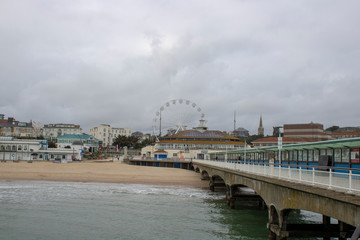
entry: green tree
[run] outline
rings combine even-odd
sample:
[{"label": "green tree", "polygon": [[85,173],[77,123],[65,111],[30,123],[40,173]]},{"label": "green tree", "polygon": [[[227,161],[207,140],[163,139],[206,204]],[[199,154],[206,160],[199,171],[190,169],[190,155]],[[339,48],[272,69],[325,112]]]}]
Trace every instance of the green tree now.
[{"label": "green tree", "polygon": [[126,137],[128,136],[123,136],[119,135],[115,140],[113,144],[113,146],[119,146],[121,148],[125,147],[125,146],[129,148],[135,148],[135,146],[139,140],[139,138],[137,137],[132,136]]},{"label": "green tree", "polygon": [[338,128],[339,130],[339,126],[333,126],[328,128],[324,131],[328,131],[333,132],[337,130]]},{"label": "green tree", "polygon": [[126,137],[128,136],[121,136],[119,135],[114,141],[113,146],[119,146],[119,148],[127,147],[129,148],[140,149],[155,142],[155,140],[154,138],[150,139],[141,140],[137,137],[133,136]]}]

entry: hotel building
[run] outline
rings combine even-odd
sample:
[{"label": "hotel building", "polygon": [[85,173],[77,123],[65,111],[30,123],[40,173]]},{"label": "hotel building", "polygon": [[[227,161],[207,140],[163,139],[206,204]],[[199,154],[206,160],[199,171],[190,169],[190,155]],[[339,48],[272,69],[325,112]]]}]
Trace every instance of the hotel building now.
[{"label": "hotel building", "polygon": [[95,138],[103,142],[103,146],[107,146],[112,145],[114,141],[119,135],[121,136],[125,136],[129,137],[132,133],[132,129],[130,128],[125,128],[111,127],[110,125],[106,124],[102,124],[100,125],[95,127],[91,127],[89,133]]}]

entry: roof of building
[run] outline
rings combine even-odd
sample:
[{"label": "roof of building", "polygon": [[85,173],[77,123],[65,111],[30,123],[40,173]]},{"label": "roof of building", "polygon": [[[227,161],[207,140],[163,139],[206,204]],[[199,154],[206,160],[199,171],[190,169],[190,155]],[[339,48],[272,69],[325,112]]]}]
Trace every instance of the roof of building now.
[{"label": "roof of building", "polygon": [[199,131],[194,129],[192,130],[187,130],[179,132],[179,133],[168,136],[163,137],[160,141],[179,140],[190,140],[205,141],[203,140],[212,141],[222,141],[220,142],[229,141],[239,142],[242,141],[238,138],[231,136],[226,133],[217,130],[213,130]]},{"label": "roof of building", "polygon": [[64,135],[58,136],[58,139],[80,139],[84,140],[93,139],[93,136],[92,135],[84,134],[66,134]]},{"label": "roof of building", "polygon": [[318,129],[323,129],[323,125],[318,123],[311,123],[313,122],[309,123],[295,124],[284,124],[284,132],[286,128],[287,129],[315,129],[313,128]]},{"label": "roof of building", "polygon": [[360,136],[360,132],[356,131],[354,131],[350,132],[350,131],[339,132],[335,131],[337,132],[332,132],[331,135],[334,136]]},{"label": "roof of building", "polygon": [[71,124],[57,123],[55,124],[46,124],[45,123],[44,128],[80,128],[80,125]]},{"label": "roof of building", "polygon": [[159,143],[179,144],[211,144],[216,145],[223,144],[240,145],[244,145],[244,142],[226,141],[212,141],[198,140],[194,140],[188,139],[190,140],[161,140]]},{"label": "roof of building", "polygon": [[[282,142],[285,143],[292,143],[309,142],[313,142],[317,141],[316,139],[312,138],[290,137],[282,137]],[[263,137],[265,138],[260,138],[256,140],[252,141],[252,143],[277,143],[278,141],[278,137]]]}]

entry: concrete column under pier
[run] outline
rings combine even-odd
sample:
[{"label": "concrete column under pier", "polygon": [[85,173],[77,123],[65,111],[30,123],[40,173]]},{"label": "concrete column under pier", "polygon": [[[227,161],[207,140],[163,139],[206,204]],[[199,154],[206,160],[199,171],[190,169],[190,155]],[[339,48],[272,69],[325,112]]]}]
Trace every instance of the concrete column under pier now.
[{"label": "concrete column under pier", "polygon": [[214,191],[218,190],[219,191],[226,191],[226,185],[224,181],[220,178],[215,176],[216,177],[211,177],[210,180],[209,184],[210,190],[214,192]]},{"label": "concrete column under pier", "polygon": [[269,233],[269,240],[275,240],[277,236],[281,240],[285,240],[290,237],[303,238],[315,238],[330,239],[331,237],[341,239],[339,240],[350,238],[354,231],[354,227],[340,221],[338,224],[331,224],[330,217],[327,216],[323,216],[323,223],[319,224],[290,224],[287,222],[288,216],[291,210],[287,209],[280,212],[280,215],[277,222],[276,220],[276,212],[278,211],[271,209],[273,210],[269,210],[269,221],[268,225]]}]

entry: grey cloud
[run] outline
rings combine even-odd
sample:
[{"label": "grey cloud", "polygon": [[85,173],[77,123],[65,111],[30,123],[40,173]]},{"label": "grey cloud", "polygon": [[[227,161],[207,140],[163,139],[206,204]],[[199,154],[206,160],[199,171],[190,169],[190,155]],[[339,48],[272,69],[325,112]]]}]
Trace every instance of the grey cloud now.
[{"label": "grey cloud", "polygon": [[272,126],[287,123],[319,121],[325,125],[360,125],[356,104],[359,100],[359,51],[360,33],[356,30],[360,17],[357,12],[359,1],[314,1],[226,1],[221,3],[217,1],[195,1],[190,4],[182,1],[105,1],[33,1],[1,1],[0,6],[0,82],[0,112],[24,121],[32,119],[47,123],[63,122],[80,124],[86,132],[90,126],[104,123],[151,132],[152,121],[160,106],[172,99],[189,99],[198,104],[206,115],[209,127],[224,130],[233,130],[233,111],[237,112],[238,124],[256,134],[260,115],[262,114],[267,135],[272,132]]}]

